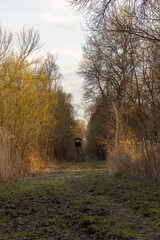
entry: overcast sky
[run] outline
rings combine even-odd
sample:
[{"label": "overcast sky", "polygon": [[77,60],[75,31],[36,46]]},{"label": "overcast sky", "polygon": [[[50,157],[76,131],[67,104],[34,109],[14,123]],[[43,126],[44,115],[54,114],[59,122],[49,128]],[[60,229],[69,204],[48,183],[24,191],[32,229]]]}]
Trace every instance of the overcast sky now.
[{"label": "overcast sky", "polygon": [[[80,104],[81,92],[82,79],[77,76],[75,72],[82,57],[82,45],[84,42],[84,34],[81,27],[81,23],[83,26],[83,21],[82,16],[77,15],[73,9],[66,4],[65,0],[0,0],[0,23],[8,29],[14,31],[12,32],[19,31],[24,25],[28,28],[32,27],[39,31],[41,37],[41,41],[44,45],[42,50],[45,52],[51,51],[54,55],[58,54],[58,58],[57,62],[63,75],[62,85],[63,85],[65,91],[73,94],[74,100],[76,104]],[[82,110],[78,113],[82,114]]]}]

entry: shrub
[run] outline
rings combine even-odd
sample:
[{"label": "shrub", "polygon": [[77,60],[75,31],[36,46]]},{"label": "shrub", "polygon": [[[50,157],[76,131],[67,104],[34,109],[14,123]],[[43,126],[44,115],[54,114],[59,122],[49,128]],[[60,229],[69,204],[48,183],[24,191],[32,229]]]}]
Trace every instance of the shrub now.
[{"label": "shrub", "polygon": [[151,144],[149,140],[145,146],[143,141],[132,141],[126,140],[128,141],[122,141],[117,148],[113,149],[114,150],[109,153],[107,164],[108,170],[110,175],[113,176],[116,174],[122,174],[129,176],[129,177],[138,179],[149,178],[159,183],[160,183],[160,153],[158,144],[154,143]]}]

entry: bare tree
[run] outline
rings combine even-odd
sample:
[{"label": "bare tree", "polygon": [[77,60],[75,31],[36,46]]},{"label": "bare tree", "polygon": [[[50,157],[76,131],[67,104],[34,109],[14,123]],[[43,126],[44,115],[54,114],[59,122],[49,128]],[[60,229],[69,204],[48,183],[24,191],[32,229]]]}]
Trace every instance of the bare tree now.
[{"label": "bare tree", "polygon": [[46,58],[42,64],[40,68],[41,70],[42,71],[47,75],[50,80],[50,82],[51,86],[49,87],[56,89],[60,86],[60,82],[62,77],[62,75],[59,70],[59,68],[56,62],[57,60],[57,56],[52,55],[54,54],[48,53]]},{"label": "bare tree", "polygon": [[6,29],[5,31],[1,25],[0,27],[0,61],[2,61],[6,56],[9,52],[11,48],[13,40],[13,37],[11,33],[8,34],[6,31]]},{"label": "bare tree", "polygon": [[[124,32],[135,35],[147,40],[151,41],[155,41],[160,42],[160,33],[159,29],[160,19],[160,2],[155,0],[139,0],[141,1],[135,0],[99,0],[67,0],[70,4],[70,5],[75,7],[79,12],[83,12],[85,15],[87,20],[88,28],[93,30],[97,29],[101,29],[105,27],[109,31],[113,31]],[[127,18],[132,18],[132,26],[128,21],[126,22],[124,18],[119,17],[120,13],[123,13],[129,17]],[[112,23],[112,26],[109,24]]]},{"label": "bare tree", "polygon": [[40,42],[40,36],[38,31],[36,31],[32,28],[28,30],[24,29],[26,28],[24,26],[21,32],[16,34],[16,43],[15,43],[18,49],[19,53],[20,53],[19,58],[24,61],[29,55],[38,50],[42,47],[42,44]]}]

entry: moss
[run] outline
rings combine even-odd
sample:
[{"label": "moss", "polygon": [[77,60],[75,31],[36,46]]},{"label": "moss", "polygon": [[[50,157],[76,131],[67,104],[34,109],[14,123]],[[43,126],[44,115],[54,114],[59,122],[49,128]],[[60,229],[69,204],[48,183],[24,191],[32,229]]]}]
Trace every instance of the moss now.
[{"label": "moss", "polygon": [[140,237],[144,236],[142,235],[144,234],[132,232],[130,229],[120,229],[116,232],[120,232],[118,233],[122,234],[122,236],[126,237],[124,236],[131,237],[137,237],[135,238]]},{"label": "moss", "polygon": [[127,176],[125,174],[115,173],[114,176],[114,178],[119,179],[127,179]]},{"label": "moss", "polygon": [[19,235],[27,235],[29,233],[25,231],[20,231],[16,233]]},{"label": "moss", "polygon": [[0,231],[0,237],[3,237],[4,240],[9,238],[9,236],[8,235],[3,233]]},{"label": "moss", "polygon": [[93,224],[98,224],[99,222],[99,218],[94,216],[85,216],[81,218],[79,223],[79,227],[83,228],[87,228]]},{"label": "moss", "polygon": [[18,182],[19,180],[17,177],[14,181],[14,182]]},{"label": "moss", "polygon": [[102,220],[102,224],[104,224],[104,226],[110,227],[114,227],[115,224],[119,223],[119,225],[122,221],[122,217],[118,216],[120,217],[116,216],[105,216]]},{"label": "moss", "polygon": [[0,226],[1,228],[4,224],[5,225],[4,219],[3,221],[1,218],[0,222]]},{"label": "moss", "polygon": [[57,222],[57,216],[56,218],[55,216],[51,218],[52,223],[53,222]]},{"label": "moss", "polygon": [[78,225],[78,229],[83,229],[83,231],[89,235],[91,235],[97,232],[97,226],[99,222],[98,218],[93,216],[86,216],[82,218],[82,220],[81,218],[79,223]]},{"label": "moss", "polygon": [[58,227],[63,231],[68,231],[69,229],[67,225],[65,224],[63,224]]}]

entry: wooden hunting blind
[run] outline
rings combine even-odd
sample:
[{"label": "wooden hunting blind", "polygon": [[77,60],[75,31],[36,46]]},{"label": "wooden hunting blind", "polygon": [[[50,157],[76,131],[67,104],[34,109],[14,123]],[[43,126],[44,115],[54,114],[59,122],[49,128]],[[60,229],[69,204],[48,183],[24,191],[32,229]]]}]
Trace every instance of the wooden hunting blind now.
[{"label": "wooden hunting blind", "polygon": [[74,139],[75,143],[75,147],[81,147],[81,143],[82,139],[80,138],[76,138]]},{"label": "wooden hunting blind", "polygon": [[75,138],[74,141],[75,141],[75,145],[76,157],[76,161],[83,161],[82,147],[82,143],[81,145],[82,139],[80,138]]}]

